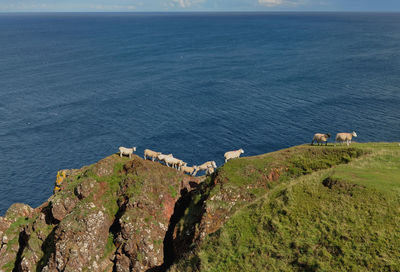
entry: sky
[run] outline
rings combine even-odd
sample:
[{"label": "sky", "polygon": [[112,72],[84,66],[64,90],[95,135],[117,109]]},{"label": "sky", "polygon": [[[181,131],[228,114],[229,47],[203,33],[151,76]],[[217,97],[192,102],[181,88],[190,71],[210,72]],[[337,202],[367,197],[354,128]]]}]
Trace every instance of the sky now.
[{"label": "sky", "polygon": [[0,0],[0,12],[33,12],[56,11],[65,12],[69,11],[86,12],[145,12],[158,11],[162,12],[203,11],[378,11],[400,12],[400,0]]}]

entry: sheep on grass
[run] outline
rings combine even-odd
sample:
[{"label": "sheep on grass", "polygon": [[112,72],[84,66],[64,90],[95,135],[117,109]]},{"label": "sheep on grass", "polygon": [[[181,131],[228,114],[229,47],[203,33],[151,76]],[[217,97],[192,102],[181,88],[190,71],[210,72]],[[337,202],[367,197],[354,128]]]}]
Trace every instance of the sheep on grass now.
[{"label": "sheep on grass", "polygon": [[120,158],[121,157],[124,155],[128,155],[129,157],[130,159],[133,153],[134,152],[136,151],[136,147],[131,148],[119,147]]},{"label": "sheep on grass", "polygon": [[325,145],[327,145],[328,139],[332,136],[329,133],[325,134],[320,133],[316,133],[316,135],[315,133],[312,141],[311,144],[312,145],[315,143],[313,142],[317,142],[318,146],[320,144],[322,145],[325,141]]},{"label": "sheep on grass", "polygon": [[348,147],[351,142],[353,137],[357,137],[357,135],[355,131],[351,132],[353,133],[337,133],[335,140],[335,146],[337,142],[344,143],[345,141]]},{"label": "sheep on grass", "polygon": [[226,152],[224,155],[225,160],[225,164],[228,160],[232,159],[237,158],[243,153],[244,153],[244,150],[242,149],[240,149],[238,150]]},{"label": "sheep on grass", "polygon": [[156,160],[158,156],[161,155],[161,152],[156,152],[149,149],[145,149],[144,152],[144,157],[145,161],[149,156],[154,163],[155,158]]}]

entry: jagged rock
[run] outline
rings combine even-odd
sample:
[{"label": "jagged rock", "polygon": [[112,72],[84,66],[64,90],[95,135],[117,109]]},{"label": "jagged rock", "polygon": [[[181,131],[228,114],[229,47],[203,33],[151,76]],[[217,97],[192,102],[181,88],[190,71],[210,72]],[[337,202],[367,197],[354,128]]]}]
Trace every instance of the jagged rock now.
[{"label": "jagged rock", "polygon": [[[162,265],[164,261],[163,242],[181,190],[189,191],[196,187],[200,179],[184,175],[176,170],[151,161],[145,161],[135,155],[131,160],[113,155],[91,166],[84,167],[80,170],[64,170],[66,178],[62,185],[62,190],[54,195],[45,203],[35,210],[25,204],[15,204],[10,207],[6,217],[0,219],[0,271],[5,264],[12,270],[16,264],[16,271],[114,271],[145,271]],[[121,172],[115,172],[115,163],[123,164]],[[11,231],[11,226],[18,219],[20,223]]]},{"label": "jagged rock", "polygon": [[19,203],[15,203],[14,205],[13,203],[7,211],[5,217],[11,220],[13,220],[19,217],[31,217],[34,212],[34,209],[29,206],[30,205]]},{"label": "jagged rock", "polygon": [[46,269],[56,269],[60,271],[82,271],[85,267],[92,271],[96,271],[99,266],[98,262],[103,255],[107,240],[110,227],[113,219],[101,209],[97,208],[95,204],[91,202],[80,205],[79,210],[84,213],[70,214],[61,221],[55,233],[54,242],[55,250],[49,258],[49,262]]},{"label": "jagged rock", "polygon": [[92,170],[94,174],[100,177],[103,177],[112,175],[114,171],[114,166],[116,162],[120,160],[119,156],[117,155],[113,155],[100,160],[99,162],[94,165]]},{"label": "jagged rock", "polygon": [[4,232],[10,227],[11,223],[11,221],[6,218],[2,217],[0,217],[0,238],[2,237]]},{"label": "jagged rock", "polygon": [[87,197],[92,193],[95,188],[97,184],[96,180],[92,179],[93,178],[89,178],[85,180],[75,188],[75,194],[79,197],[77,198],[82,199]]},{"label": "jagged rock", "polygon": [[[167,232],[170,219],[174,212],[175,203],[180,196],[181,185],[185,176],[174,169],[171,169],[154,162],[146,161],[134,157],[132,161],[127,162],[124,166],[124,170],[128,176],[131,174],[133,178],[125,180],[122,184],[122,192],[128,199],[119,206],[124,207],[124,212],[119,220],[120,231],[118,234],[116,241],[121,244],[118,258],[116,258],[116,266],[119,271],[144,271],[162,265],[164,261],[163,240]],[[138,188],[136,193],[130,194],[130,188]]]},{"label": "jagged rock", "polygon": [[56,219],[60,221],[71,211],[72,211],[76,204],[76,200],[68,197],[64,199],[62,198],[56,198],[52,203],[52,207],[51,212],[52,210],[52,216]]},{"label": "jagged rock", "polygon": [[116,264],[116,271],[119,272],[130,272],[130,260],[128,256],[124,255],[116,255],[118,256]]}]

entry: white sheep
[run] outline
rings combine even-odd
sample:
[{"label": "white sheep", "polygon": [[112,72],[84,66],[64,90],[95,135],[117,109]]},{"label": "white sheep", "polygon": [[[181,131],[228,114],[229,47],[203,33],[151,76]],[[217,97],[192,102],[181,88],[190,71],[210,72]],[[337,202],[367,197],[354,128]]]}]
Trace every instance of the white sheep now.
[{"label": "white sheep", "polygon": [[357,137],[357,135],[355,131],[351,132],[353,133],[337,133],[335,140],[335,144],[336,146],[336,142],[342,142],[340,143],[346,142],[347,146],[350,144],[353,137]]},{"label": "white sheep", "polygon": [[209,167],[208,169],[207,167],[206,174],[206,175],[210,175],[214,173],[215,172],[215,168],[211,167]]},{"label": "white sheep", "polygon": [[244,153],[244,150],[242,149],[240,149],[238,150],[226,152],[224,155],[225,160],[225,164],[228,160],[235,158],[237,158],[241,155],[240,154]]},{"label": "white sheep", "polygon": [[156,152],[149,149],[145,149],[144,152],[144,158],[146,161],[147,157],[149,157],[152,159],[153,163],[154,161],[158,156],[162,154],[161,152]]},{"label": "white sheep", "polygon": [[177,158],[173,158],[173,160],[169,160],[173,162],[172,164],[173,168],[177,168],[175,169],[180,170],[182,166],[187,166],[187,163],[182,160],[181,160]]},{"label": "white sheep", "polygon": [[313,145],[315,140],[318,144],[318,146],[321,142],[321,146],[325,141],[326,146],[327,145],[328,139],[331,135],[329,133],[325,134],[318,133],[314,134],[313,141],[312,139],[311,145]]},{"label": "white sheep", "polygon": [[164,155],[166,154],[161,154],[157,156],[157,158],[160,162],[164,162],[165,164],[165,158],[169,157],[173,157],[173,155],[172,154]]},{"label": "white sheep", "polygon": [[198,171],[207,171],[208,168],[217,168],[217,166],[215,162],[216,161],[208,161],[199,166],[197,168],[193,175],[195,176],[196,175]]},{"label": "white sheep", "polygon": [[180,170],[181,170],[181,167],[185,166],[186,168],[187,164],[187,163],[182,160],[179,160],[178,158],[177,169]]},{"label": "white sheep", "polygon": [[183,161],[173,157],[171,157],[173,156],[169,157],[168,156],[164,158],[164,161],[168,167],[172,167],[177,169],[180,170],[180,167],[186,164],[187,166],[187,164],[183,162]]},{"label": "white sheep", "polygon": [[196,165],[191,167],[186,166],[182,166],[180,170],[183,172],[193,176],[194,172],[197,170],[197,166]]},{"label": "white sheep", "polygon": [[136,147],[131,148],[119,147],[120,157],[122,157],[124,155],[129,155],[129,157],[130,159],[133,153],[134,152],[136,151]]}]

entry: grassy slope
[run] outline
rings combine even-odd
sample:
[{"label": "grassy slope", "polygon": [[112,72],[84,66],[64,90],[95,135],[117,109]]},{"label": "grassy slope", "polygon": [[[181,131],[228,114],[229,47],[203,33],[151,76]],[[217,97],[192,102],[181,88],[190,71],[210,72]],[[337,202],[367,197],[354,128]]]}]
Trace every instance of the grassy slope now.
[{"label": "grassy slope", "polygon": [[[319,159],[314,162],[312,156],[290,156],[287,176],[282,176],[279,184],[250,204],[239,209],[221,229],[207,237],[197,250],[195,256],[180,262],[176,268],[180,270],[196,270],[194,263],[203,271],[400,271],[400,146],[396,143],[375,143],[371,144],[355,144],[351,146],[370,153],[345,164],[314,172],[311,166],[325,163]],[[244,170],[250,170],[249,161],[259,169],[272,167],[279,157],[285,156],[285,152],[281,151],[269,154],[228,163],[221,170],[221,175],[227,177],[232,186],[250,183],[256,179],[257,172]],[[337,182],[329,188],[321,183],[328,177]],[[319,151],[323,148],[331,150],[335,147],[312,147]],[[306,175],[296,178],[299,170]],[[303,147],[295,147],[295,152],[301,151]],[[327,167],[318,167],[314,169],[323,169]]]}]

